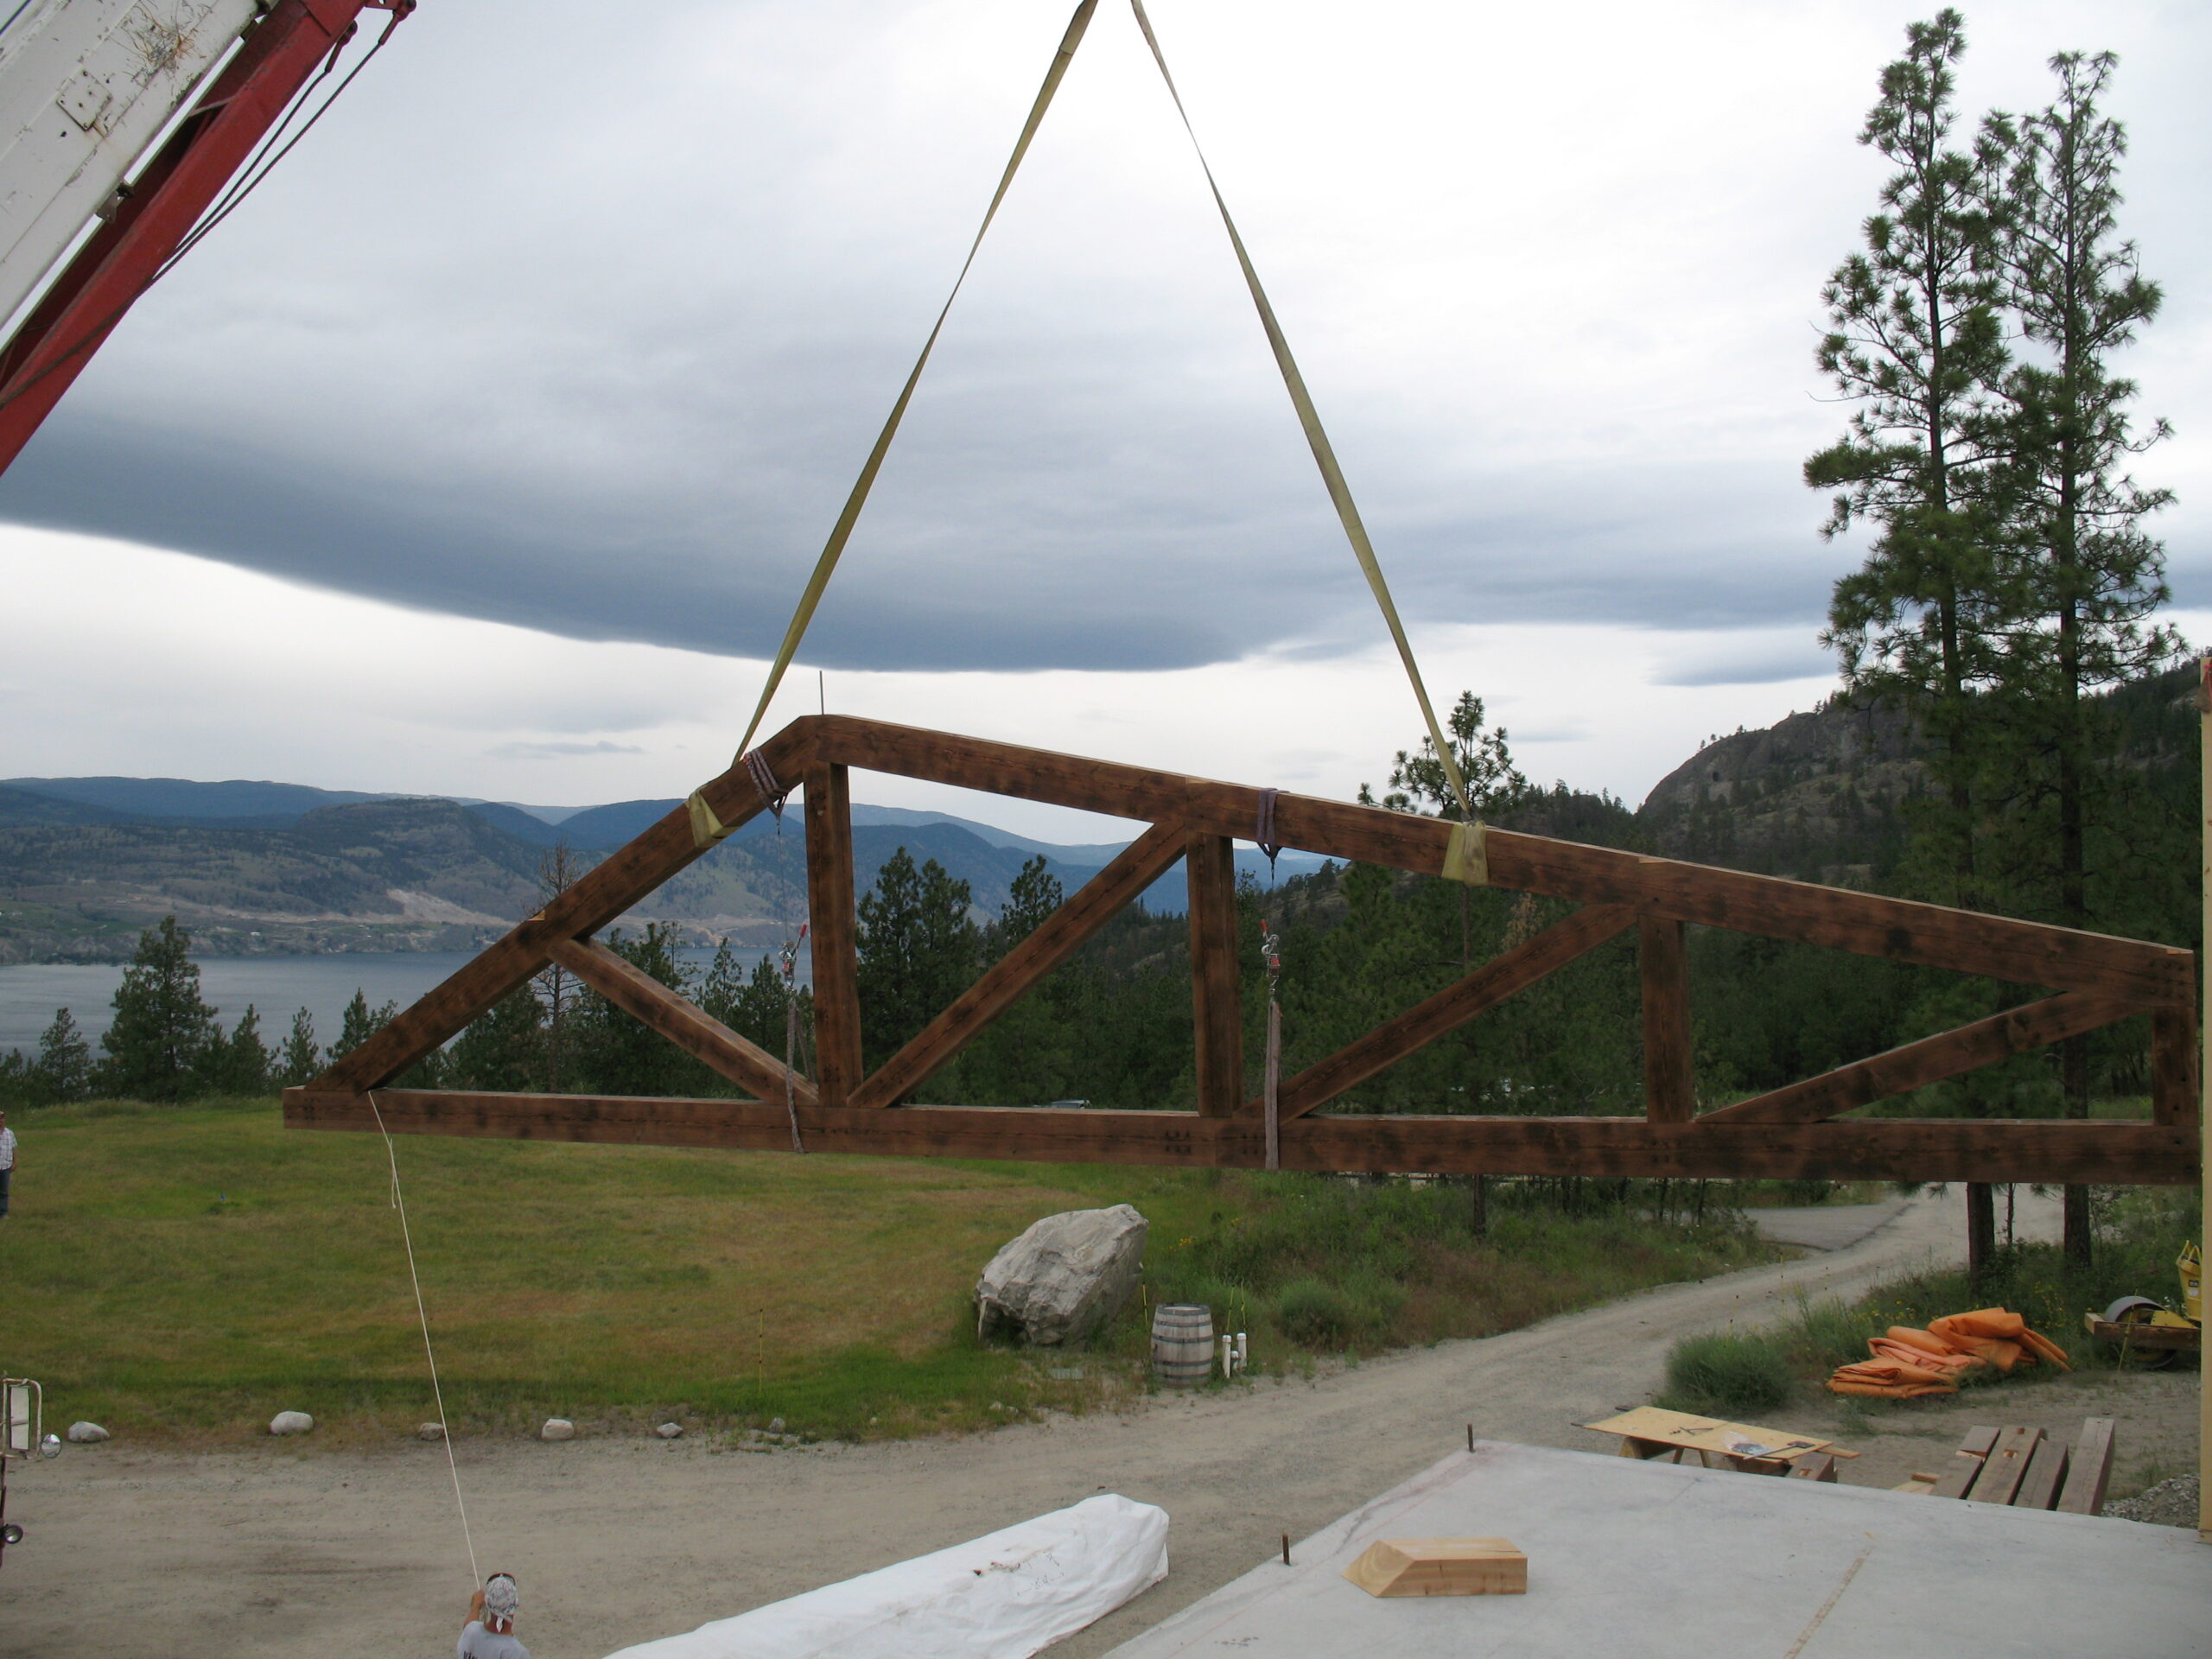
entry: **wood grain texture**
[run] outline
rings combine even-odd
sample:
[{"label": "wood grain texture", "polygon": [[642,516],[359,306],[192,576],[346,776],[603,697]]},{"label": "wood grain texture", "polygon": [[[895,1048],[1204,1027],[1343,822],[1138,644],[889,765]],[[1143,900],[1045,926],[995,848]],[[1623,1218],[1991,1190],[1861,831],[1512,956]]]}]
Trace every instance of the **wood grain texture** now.
[{"label": "wood grain texture", "polygon": [[1184,854],[1185,834],[1179,821],[1154,826],[1120,854],[966,990],[855,1091],[849,1103],[863,1109],[893,1105],[959,1052],[965,1045],[1140,895]]},{"label": "wood grain texture", "polygon": [[2054,1508],[2062,1512],[2094,1516],[2101,1514],[2114,1452],[2114,1419],[2102,1417],[2085,1419],[2082,1432],[2069,1452],[2069,1467]]},{"label": "wood grain texture", "polygon": [[1688,963],[1683,925],[1678,920],[1644,914],[1638,921],[1643,1063],[1646,1116],[1655,1122],[1685,1123],[1696,1116]]},{"label": "wood grain texture", "polygon": [[2035,1451],[2044,1437],[2043,1429],[2031,1427],[2012,1427],[2003,1429],[1984,1463],[1983,1470],[1967,1496],[1967,1501],[1995,1505],[2011,1505]]},{"label": "wood grain texture", "polygon": [[2164,946],[1973,912],[1492,830],[1486,842],[1492,884],[1591,902],[1631,903],[1652,914],[2023,983],[2114,996],[2145,1005],[2190,1003],[2194,996],[2194,963],[2190,952]]},{"label": "wood grain texture", "polygon": [[1376,1541],[1343,1571],[1342,1577],[1377,1598],[1443,1597],[1526,1593],[1528,1565],[1526,1555],[1503,1537],[1382,1540]]},{"label": "wood grain texture", "polygon": [[1700,1122],[1819,1121],[2116,1021],[2139,1011],[2126,1002],[2079,993],[2069,993],[2019,1007],[1703,1115]]},{"label": "wood grain texture", "polygon": [[[688,811],[681,804],[645,831],[594,867],[567,891],[486,949],[321,1075],[314,1085],[349,1092],[378,1086],[407,1070],[545,966],[554,941],[595,934],[705,852],[693,844]],[[734,766],[701,788],[721,823],[734,829],[764,809],[757,788],[742,767]],[[811,734],[794,726],[760,746],[779,777],[792,776],[805,760]]]},{"label": "wood grain texture", "polygon": [[794,1101],[809,1106],[819,1103],[813,1084],[787,1069],[780,1059],[718,1021],[605,945],[592,940],[556,942],[550,954],[607,1000],[727,1078],[771,1100],[782,1100],[787,1087]]},{"label": "wood grain texture", "polygon": [[2048,1510],[2054,1507],[2069,1462],[2069,1449],[2062,1440],[2046,1436],[2036,1447],[2012,1499],[2012,1507]]},{"label": "wood grain texture", "polygon": [[860,1008],[857,987],[857,937],[849,774],[845,766],[816,763],[804,774],[813,1015],[820,1099],[823,1105],[842,1106],[863,1080]]},{"label": "wood grain texture", "polygon": [[[1471,972],[1454,983],[1296,1075],[1281,1085],[1280,1112],[1284,1120],[1306,1115],[1634,925],[1636,912],[1624,906],[1587,906]],[[1251,1102],[1245,1110],[1259,1110],[1262,1103]]]},{"label": "wood grain texture", "polygon": [[1205,1117],[1236,1116],[1244,1103],[1244,1065],[1237,908],[1232,842],[1226,836],[1192,835],[1185,842],[1198,1109]]},{"label": "wood grain texture", "polygon": [[[2193,1003],[2195,969],[2190,952],[2175,948],[1492,829],[1486,842],[1492,885],[1595,904],[1630,904],[1656,915],[2065,990],[2093,991],[2150,1005]],[[824,756],[849,765],[1124,817],[1158,819],[1183,810],[1193,832],[1249,837],[1257,819],[1258,789],[842,715],[800,721]],[[1440,874],[1451,825],[1437,820],[1284,792],[1276,800],[1276,831],[1287,847],[1431,874]]]},{"label": "wood grain texture", "polygon": [[2195,1010],[2186,1005],[2155,1009],[2151,1017],[2151,1078],[2153,1121],[2191,1127],[2198,1122],[2201,1102],[2199,1077],[2200,1050]]},{"label": "wood grain texture", "polygon": [[[2190,1132],[2139,1122],[1893,1120],[1808,1124],[1658,1125],[1642,1118],[1535,1118],[1313,1115],[1281,1125],[1281,1161],[1284,1169],[1638,1177],[2024,1181],[2176,1185],[2196,1179],[2196,1141]],[[1263,1167],[1264,1126],[1256,1117],[1208,1118],[1192,1113],[921,1106],[887,1111],[823,1105],[798,1110],[810,1151],[1210,1167]],[[378,1090],[386,1123],[395,1131],[589,1141],[788,1150],[791,1124],[780,1103]],[[291,1127],[372,1130],[375,1121],[363,1097],[288,1090],[284,1121]]]},{"label": "wood grain texture", "polygon": [[1929,1496],[1938,1498],[1962,1499],[1967,1497],[1983,1471],[1986,1459],[1994,1447],[2001,1431],[1997,1426],[1975,1426],[1967,1430],[1951,1462],[1945,1466]]}]

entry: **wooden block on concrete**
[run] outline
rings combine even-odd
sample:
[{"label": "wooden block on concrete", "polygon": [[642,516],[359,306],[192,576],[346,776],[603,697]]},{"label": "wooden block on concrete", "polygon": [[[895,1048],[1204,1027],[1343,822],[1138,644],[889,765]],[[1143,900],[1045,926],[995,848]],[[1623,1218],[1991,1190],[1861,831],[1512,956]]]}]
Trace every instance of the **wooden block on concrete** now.
[{"label": "wooden block on concrete", "polygon": [[2085,1419],[2082,1433],[2072,1451],[2069,1467],[2056,1507],[2060,1511],[2094,1516],[2101,1514],[2112,1465],[2113,1452],[2113,1420],[2107,1418]]},{"label": "wooden block on concrete", "polygon": [[1526,1593],[1528,1558],[1504,1538],[1434,1538],[1377,1541],[1344,1572],[1343,1576],[1375,1597],[1421,1597]]},{"label": "wooden block on concrete", "polygon": [[1836,1459],[1829,1454],[1802,1458],[1788,1469],[1788,1478],[1834,1484],[1838,1480]]}]

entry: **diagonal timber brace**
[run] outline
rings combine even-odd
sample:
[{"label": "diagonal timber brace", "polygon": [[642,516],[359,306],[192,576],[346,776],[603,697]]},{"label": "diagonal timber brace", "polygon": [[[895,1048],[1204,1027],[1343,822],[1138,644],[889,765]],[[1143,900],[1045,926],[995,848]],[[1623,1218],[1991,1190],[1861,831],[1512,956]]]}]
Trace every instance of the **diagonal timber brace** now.
[{"label": "diagonal timber brace", "polygon": [[1179,820],[1154,826],[1112,861],[887,1062],[852,1096],[849,1104],[862,1108],[888,1107],[904,1097],[944,1065],[1032,986],[1066,958],[1183,856],[1183,832]]},{"label": "diagonal timber brace", "polygon": [[[1280,1122],[1305,1116],[1637,924],[1635,912],[1624,906],[1599,906],[1580,910],[1548,930],[1469,973],[1459,981],[1283,1083],[1280,1091]],[[1262,1112],[1262,1103],[1255,1099],[1244,1106],[1244,1116]]]},{"label": "diagonal timber brace", "polygon": [[2140,1010],[2116,999],[2069,993],[2025,1005],[1701,1116],[1700,1122],[1811,1122],[1919,1088],[2123,1020]]},{"label": "diagonal timber brace", "polygon": [[[358,1092],[382,1086],[414,1065],[548,964],[555,942],[590,937],[709,850],[696,842],[688,810],[681,805],[599,865],[327,1070],[311,1087]],[[757,785],[742,766],[734,766],[700,789],[725,829],[734,829],[766,808]],[[811,730],[800,721],[761,747],[777,777],[792,777],[810,756]]]},{"label": "diagonal timber brace", "polygon": [[607,947],[592,940],[556,941],[550,948],[550,956],[613,1004],[726,1077],[767,1099],[780,1098],[788,1089],[794,1102],[809,1105],[819,1103],[815,1086],[762,1048],[723,1025]]}]

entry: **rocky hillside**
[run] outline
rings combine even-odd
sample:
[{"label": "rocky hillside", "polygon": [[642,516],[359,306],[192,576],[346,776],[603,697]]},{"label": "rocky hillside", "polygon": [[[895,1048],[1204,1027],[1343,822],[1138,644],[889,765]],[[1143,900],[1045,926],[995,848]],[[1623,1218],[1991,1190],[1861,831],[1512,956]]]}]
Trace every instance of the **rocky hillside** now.
[{"label": "rocky hillside", "polygon": [[1908,723],[1894,711],[1847,709],[1830,702],[1759,730],[1740,730],[1710,744],[1656,785],[1637,812],[1637,820],[1654,847],[1669,856],[1836,885],[1869,886],[1893,870],[1904,847],[1903,805],[1926,784]]},{"label": "rocky hillside", "polygon": [[288,829],[199,828],[135,823],[17,823],[0,828],[0,961],[106,957],[127,951],[138,930],[172,912],[206,945],[219,952],[471,948],[534,906],[537,852],[454,803],[392,800],[312,811]]}]

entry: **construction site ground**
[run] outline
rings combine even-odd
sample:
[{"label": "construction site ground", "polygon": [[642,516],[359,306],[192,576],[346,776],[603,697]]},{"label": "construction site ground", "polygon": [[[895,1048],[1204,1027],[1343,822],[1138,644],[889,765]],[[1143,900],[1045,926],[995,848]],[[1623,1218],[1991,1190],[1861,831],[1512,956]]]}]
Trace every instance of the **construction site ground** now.
[{"label": "construction site ground", "polygon": [[[1466,1436],[1601,1452],[1609,1442],[1573,1426],[1651,1397],[1672,1340],[1687,1332],[1776,1319],[1799,1294],[1851,1295],[1933,1259],[1955,1260],[1963,1237],[1963,1203],[1957,1191],[1819,1219],[1826,1243],[1796,1261],[1654,1292],[1491,1338],[1444,1344],[1317,1376],[1152,1400],[1139,1409],[1020,1425],[981,1436],[747,1452],[694,1440],[587,1438],[567,1443],[463,1441],[457,1449],[481,1567],[517,1573],[524,1588],[523,1636],[539,1659],[587,1659],[944,1546],[1105,1490],[1163,1505],[1173,1517],[1168,1580],[1057,1649],[1069,1659],[1093,1659],[1242,1574],[1277,1549],[1281,1534],[1303,1538],[1438,1460]],[[0,1569],[0,1646],[14,1659],[129,1651],[254,1659],[313,1649],[337,1656],[442,1652],[457,1632],[471,1583],[441,1448],[416,1443],[368,1455],[272,1442],[227,1452],[168,1454],[117,1442],[29,1465],[11,1488],[10,1513],[31,1532]],[[1847,1483],[1885,1487],[1940,1465],[1971,1422],[2033,1423],[2069,1438],[2089,1414],[2118,1420],[2115,1492],[2128,1492],[2195,1466],[2197,1374],[2181,1370],[2011,1383],[1862,1414],[1825,1396],[1771,1414],[1777,1426],[1830,1435],[1865,1454],[1846,1467]],[[2023,1197],[2017,1224],[2026,1236],[2052,1236],[2056,1206]]]}]

